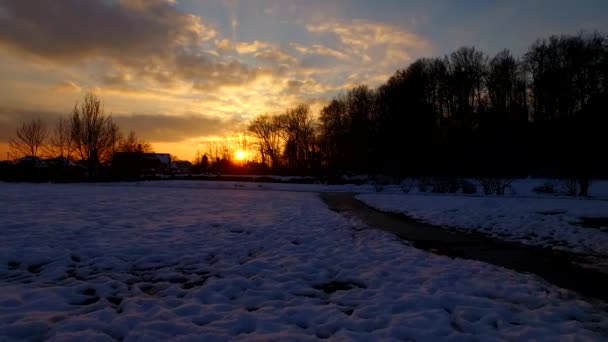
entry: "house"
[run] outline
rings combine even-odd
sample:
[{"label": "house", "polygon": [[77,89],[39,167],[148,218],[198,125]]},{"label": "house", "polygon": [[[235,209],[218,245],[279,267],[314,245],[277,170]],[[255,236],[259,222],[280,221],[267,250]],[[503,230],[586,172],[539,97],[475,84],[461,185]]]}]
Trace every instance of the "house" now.
[{"label": "house", "polygon": [[176,161],[171,164],[171,167],[172,173],[177,174],[189,174],[191,173],[192,163],[188,161]]},{"label": "house", "polygon": [[117,152],[112,159],[112,173],[115,179],[128,180],[140,179],[141,177],[152,176],[162,174],[170,173],[171,161],[170,153],[153,153],[131,152]]}]

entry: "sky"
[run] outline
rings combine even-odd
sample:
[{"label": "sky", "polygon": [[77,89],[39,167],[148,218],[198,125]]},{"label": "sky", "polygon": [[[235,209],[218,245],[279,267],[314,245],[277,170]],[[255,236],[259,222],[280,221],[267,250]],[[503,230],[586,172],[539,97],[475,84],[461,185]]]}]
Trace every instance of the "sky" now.
[{"label": "sky", "polygon": [[66,116],[88,90],[101,97],[106,114],[110,114],[125,133],[132,130],[151,143],[156,152],[167,152],[192,161],[198,148],[204,151],[211,141],[242,132],[250,119],[258,114],[280,112],[301,103],[308,103],[315,114],[334,96],[357,85],[377,86],[399,69],[405,68],[417,58],[442,56],[462,46],[474,46],[491,55],[506,47],[516,55],[522,55],[534,40],[554,34],[575,34],[582,31],[608,32],[608,0],[509,0],[409,1],[403,0],[88,0],[0,0],[0,159],[5,159],[9,151],[7,143],[21,122],[39,117],[53,126],[59,117]]}]

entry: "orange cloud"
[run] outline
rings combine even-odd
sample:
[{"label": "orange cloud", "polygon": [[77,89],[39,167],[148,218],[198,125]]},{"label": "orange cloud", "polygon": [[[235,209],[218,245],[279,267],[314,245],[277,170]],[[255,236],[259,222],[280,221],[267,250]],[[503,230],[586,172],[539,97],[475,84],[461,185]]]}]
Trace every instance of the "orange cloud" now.
[{"label": "orange cloud", "polygon": [[269,43],[261,41],[256,40],[250,43],[244,42],[240,42],[236,43],[235,48],[236,51],[240,54],[252,54],[264,49],[269,49],[273,48],[273,45]]},{"label": "orange cloud", "polygon": [[58,92],[77,93],[81,92],[82,88],[79,85],[72,81],[65,81],[60,83],[53,87],[54,90]]},{"label": "orange cloud", "polygon": [[[368,63],[372,62],[377,63],[395,63],[399,62],[403,63],[411,61],[411,55],[426,55],[430,53],[432,49],[431,43],[425,39],[411,32],[406,31],[396,26],[382,23],[378,23],[361,20],[338,22],[337,21],[314,25],[305,25],[309,32],[320,34],[331,34],[335,36],[341,48],[340,50],[349,51],[351,55],[359,57],[363,62]],[[372,56],[380,56],[382,59],[373,58]]]}]

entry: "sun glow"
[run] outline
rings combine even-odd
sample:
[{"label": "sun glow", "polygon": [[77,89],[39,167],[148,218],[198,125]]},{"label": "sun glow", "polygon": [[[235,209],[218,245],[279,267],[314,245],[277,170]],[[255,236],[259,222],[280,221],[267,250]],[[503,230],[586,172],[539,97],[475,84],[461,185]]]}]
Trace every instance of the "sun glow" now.
[{"label": "sun glow", "polygon": [[239,150],[235,152],[234,156],[237,161],[244,161],[246,159],[247,155],[247,153],[246,152],[242,150]]}]

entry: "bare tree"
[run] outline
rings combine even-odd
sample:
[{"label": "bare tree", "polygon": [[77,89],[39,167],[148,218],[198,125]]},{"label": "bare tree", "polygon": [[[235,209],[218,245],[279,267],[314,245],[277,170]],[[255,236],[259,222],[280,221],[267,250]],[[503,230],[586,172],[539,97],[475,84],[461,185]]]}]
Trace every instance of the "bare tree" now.
[{"label": "bare tree", "polygon": [[64,158],[70,160],[74,152],[74,140],[72,134],[72,122],[68,119],[63,118],[59,118],[58,122],[53,131],[53,134],[50,141],[50,150],[52,155],[58,157]]},{"label": "bare tree", "polygon": [[281,115],[281,131],[284,135],[285,145],[284,153],[286,162],[288,167],[302,170],[311,168],[315,157],[316,140],[315,129],[316,127],[310,113],[310,109],[308,105],[300,105],[293,109],[287,110],[285,114]]},{"label": "bare tree", "polygon": [[81,159],[87,162],[90,168],[95,168],[99,163],[101,159],[106,159],[110,156],[115,145],[118,129],[113,122],[111,117],[105,115],[100,99],[94,93],[87,93],[84,98],[81,104],[76,104],[73,109],[71,122],[72,128],[72,136],[78,153]]},{"label": "bare tree", "polygon": [[126,138],[122,139],[118,146],[118,150],[122,152],[132,152],[149,153],[153,152],[151,145],[147,142],[141,139],[139,139],[134,131],[130,131]]},{"label": "bare tree", "polygon": [[270,163],[271,167],[276,168],[280,166],[280,156],[282,143],[281,134],[281,125],[279,117],[278,115],[265,114],[255,118],[248,126],[248,131],[252,133],[257,141],[255,144],[258,146],[263,164]]},{"label": "bare tree", "polygon": [[123,137],[118,126],[110,119],[108,124],[110,149],[105,157],[105,160],[111,160],[114,156],[118,149],[120,144],[123,139]]},{"label": "bare tree", "polygon": [[451,54],[447,63],[450,74],[450,82],[454,109],[452,112],[457,115],[455,123],[465,129],[469,129],[473,128],[473,114],[479,112],[482,105],[482,98],[481,96],[487,61],[487,56],[482,52],[472,47],[462,47]]},{"label": "bare tree", "polygon": [[28,122],[24,122],[16,131],[16,138],[12,138],[8,143],[15,154],[23,156],[38,156],[38,153],[42,148],[49,133],[46,125],[39,117],[38,119],[34,119]]}]

